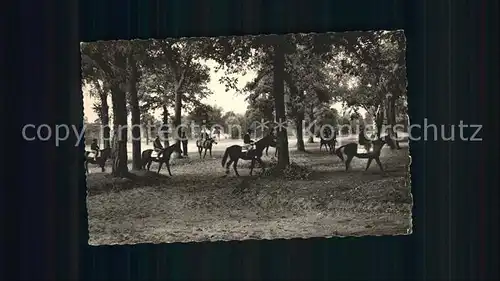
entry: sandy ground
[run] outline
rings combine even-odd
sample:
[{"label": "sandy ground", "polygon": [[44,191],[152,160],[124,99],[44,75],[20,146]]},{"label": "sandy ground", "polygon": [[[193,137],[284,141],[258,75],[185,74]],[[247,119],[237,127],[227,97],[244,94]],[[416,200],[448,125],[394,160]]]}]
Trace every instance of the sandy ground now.
[{"label": "sandy ground", "polygon": [[[250,178],[248,163],[240,163],[239,170],[242,177],[238,178],[232,173],[224,178],[224,169],[221,165],[222,150],[229,145],[223,142],[214,149],[213,158],[201,159],[193,153],[189,159],[176,160],[172,165],[173,177],[166,177],[166,168],[158,175],[154,173],[138,172],[136,179],[113,179],[106,173],[100,173],[93,167],[88,178],[89,195],[87,199],[89,217],[90,245],[107,244],[166,243],[176,242],[292,238],[375,235],[392,235],[407,234],[411,232],[411,211],[412,201],[409,185],[406,181],[409,163],[407,143],[401,150],[384,149],[380,158],[388,174],[382,176],[374,162],[365,173],[366,160],[355,159],[352,164],[353,170],[345,173],[343,165],[337,157],[318,151],[319,143],[307,144],[308,153],[291,152],[291,161],[306,167],[310,173],[308,180],[290,180],[259,176],[257,172]],[[268,163],[273,159],[269,156],[262,159]],[[152,170],[156,171],[157,166],[153,163]],[[272,147],[268,154],[274,155]]]}]

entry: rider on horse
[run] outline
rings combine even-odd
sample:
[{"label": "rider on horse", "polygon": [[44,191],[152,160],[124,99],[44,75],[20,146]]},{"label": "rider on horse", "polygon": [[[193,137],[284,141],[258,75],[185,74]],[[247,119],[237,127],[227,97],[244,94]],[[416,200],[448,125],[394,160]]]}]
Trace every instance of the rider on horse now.
[{"label": "rider on horse", "polygon": [[98,145],[98,141],[97,139],[93,139],[91,145],[91,150],[94,154],[94,159],[96,162],[99,154],[100,149]]},{"label": "rider on horse", "polygon": [[243,141],[245,145],[244,148],[247,148],[245,149],[249,150],[253,149],[254,143],[253,139],[252,141],[250,136],[251,132],[251,129],[248,129],[246,134],[243,137]]},{"label": "rider on horse", "polygon": [[204,130],[201,134],[201,136],[200,136],[202,141],[208,140],[210,138],[209,134],[205,131]]},{"label": "rider on horse", "polygon": [[156,137],[153,144],[154,150],[156,153],[157,151],[157,158],[160,158],[162,151],[163,153],[163,149],[164,149],[159,136],[156,136]]},{"label": "rider on horse", "polygon": [[364,126],[360,126],[360,131],[358,137],[358,143],[363,146],[364,146],[366,151],[369,152],[371,145],[370,140],[366,138],[366,134]]}]

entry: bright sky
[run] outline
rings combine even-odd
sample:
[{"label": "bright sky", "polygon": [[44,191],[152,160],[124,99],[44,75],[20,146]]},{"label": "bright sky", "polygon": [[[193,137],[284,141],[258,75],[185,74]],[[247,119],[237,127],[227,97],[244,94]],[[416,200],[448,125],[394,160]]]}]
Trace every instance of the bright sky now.
[{"label": "bright sky", "polygon": [[[247,103],[244,95],[237,93],[233,90],[226,92],[224,84],[219,84],[219,80],[224,74],[223,69],[216,73],[214,67],[217,63],[210,61],[204,62],[211,68],[210,73],[211,78],[208,87],[213,93],[212,95],[202,100],[203,103],[211,105],[216,105],[224,109],[224,112],[231,111],[243,114],[247,108]],[[83,87],[84,103],[84,113],[90,123],[98,118],[97,114],[93,111],[92,106],[97,100],[89,96],[88,92],[89,88]],[[246,76],[238,76],[238,88],[242,88],[256,76],[255,71],[247,71]],[[162,112],[158,111],[153,114],[158,118],[160,118]],[[108,98],[108,102],[111,111],[111,98]]]},{"label": "bright sky", "polygon": [[[219,79],[224,75],[224,71],[215,72],[216,63],[212,61],[207,61],[204,63],[211,68],[210,73],[211,78],[208,86],[213,93],[212,95],[202,100],[203,103],[212,105],[216,105],[224,109],[224,112],[233,111],[236,113],[244,114],[247,108],[247,103],[244,95],[237,93],[233,90],[226,92],[224,85],[219,83]],[[83,87],[84,103],[84,113],[90,123],[98,118],[97,114],[93,111],[92,106],[97,100],[90,97],[88,93],[89,89],[87,87]],[[242,88],[250,81],[255,78],[256,74],[254,71],[247,71],[246,76],[238,76],[238,88]],[[334,103],[332,106],[342,113],[342,103]],[[161,117],[161,111],[157,110],[154,114],[159,120]],[[111,111],[112,105],[111,98],[108,96],[108,102]],[[364,115],[365,111],[360,109],[360,113]]]}]

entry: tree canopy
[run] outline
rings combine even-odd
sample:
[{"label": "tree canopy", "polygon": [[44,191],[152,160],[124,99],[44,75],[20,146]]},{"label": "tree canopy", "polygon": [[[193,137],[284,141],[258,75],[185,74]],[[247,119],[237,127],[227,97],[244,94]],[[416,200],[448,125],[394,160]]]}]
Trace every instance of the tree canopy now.
[{"label": "tree canopy", "polygon": [[[82,82],[90,87],[89,94],[96,100],[93,107],[103,125],[108,125],[112,114],[114,127],[127,124],[127,114],[131,115],[133,124],[156,122],[153,111],[161,110],[163,117],[161,121],[164,125],[173,120],[174,125],[180,125],[183,116],[197,123],[233,125],[238,122],[245,128],[255,126],[254,122],[278,120],[289,122],[297,132],[297,148],[304,151],[302,122],[335,125],[344,121],[332,107],[333,102],[341,102],[356,113],[361,107],[367,111],[367,117],[373,116],[379,126],[383,122],[395,123],[400,116],[406,114],[406,99],[405,37],[403,32],[375,31],[320,34],[308,34],[179,39],[94,42],[81,44],[82,62]],[[211,80],[211,71],[223,72],[218,82],[224,86],[226,91],[233,90],[245,96],[247,110],[244,115],[228,112],[224,113],[225,109],[203,103],[204,99],[213,94],[209,84]],[[115,162],[113,174],[118,175],[126,174],[126,147],[118,141],[113,145]],[[278,142],[281,149],[278,159],[281,168],[289,164],[287,128],[278,131]],[[245,87],[239,88],[238,78],[250,71],[257,74]],[[140,155],[134,153],[134,167],[139,168]],[[114,133],[115,139],[127,139],[126,130],[120,135]],[[112,102],[112,113],[106,101],[110,95]],[[134,151],[140,151],[140,144],[134,144]],[[234,138],[239,133],[229,132]]]}]

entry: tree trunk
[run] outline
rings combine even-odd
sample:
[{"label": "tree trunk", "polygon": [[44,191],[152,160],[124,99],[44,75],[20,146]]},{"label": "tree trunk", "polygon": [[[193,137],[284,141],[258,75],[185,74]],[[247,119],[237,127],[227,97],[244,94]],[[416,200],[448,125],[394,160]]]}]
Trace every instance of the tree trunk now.
[{"label": "tree trunk", "polygon": [[400,149],[399,143],[397,140],[397,132],[393,129],[396,124],[396,99],[395,97],[391,97],[390,99],[389,97],[388,112],[388,117],[387,115],[389,125],[390,125],[389,129],[389,133],[391,137],[395,137],[395,142],[397,149]]},{"label": "tree trunk", "polygon": [[103,128],[102,132],[103,136],[103,144],[104,148],[110,148],[110,140],[111,134],[110,136],[109,117],[109,106],[107,102],[107,93],[102,93],[100,94],[101,106],[101,112],[100,116],[102,128]]},{"label": "tree trunk", "polygon": [[137,84],[138,78],[137,65],[135,61],[132,56],[129,59],[131,70],[131,76],[129,81],[130,107],[131,112],[132,134],[132,170],[141,170],[142,166],[141,153],[141,129],[139,101],[138,102]]},{"label": "tree trunk", "polygon": [[[182,100],[182,94],[180,91],[180,89],[176,89],[175,94],[175,109],[174,124],[174,128],[177,130],[175,136],[175,144],[180,151],[181,147],[181,143],[180,138],[182,129],[180,125],[181,125],[181,120]],[[182,158],[182,156],[179,152],[179,154],[176,154],[178,158]]]},{"label": "tree trunk", "polygon": [[[309,134],[310,134],[308,139],[308,143],[314,143],[314,136],[315,132],[314,127],[316,126],[311,126],[309,130]],[[315,122],[314,121],[314,107],[315,106],[311,105],[309,113],[309,123]]]},{"label": "tree trunk", "polygon": [[297,139],[297,143],[296,146],[298,151],[302,151],[303,153],[305,150],[305,146],[303,138],[303,128],[302,123],[304,119],[304,115],[303,113],[299,113],[297,117],[295,119],[295,123]]},{"label": "tree trunk", "polygon": [[[381,132],[383,124],[384,118],[384,112],[383,108],[379,108],[379,109],[376,115],[376,129],[377,138],[380,138],[381,136]],[[384,105],[380,106],[383,107],[383,106]]]},{"label": "tree trunk", "polygon": [[168,138],[169,136],[168,137],[167,127],[168,129],[169,116],[168,109],[166,105],[163,105],[162,121],[163,125],[162,126],[164,142],[164,146],[165,148],[170,146]]},{"label": "tree trunk", "polygon": [[280,124],[277,128],[278,143],[279,149],[277,169],[283,169],[289,165],[289,161],[288,139],[286,127],[286,118],[284,94],[284,63],[285,59],[283,47],[283,38],[276,38],[276,41],[274,45],[273,68],[273,90],[275,101],[276,123]]},{"label": "tree trunk", "polygon": [[127,163],[128,159],[127,152],[127,118],[126,99],[126,95],[124,91],[118,86],[113,89],[112,93],[114,133],[114,139],[113,148],[114,160],[112,168],[112,175],[115,177],[124,177],[128,175],[128,168]]}]

